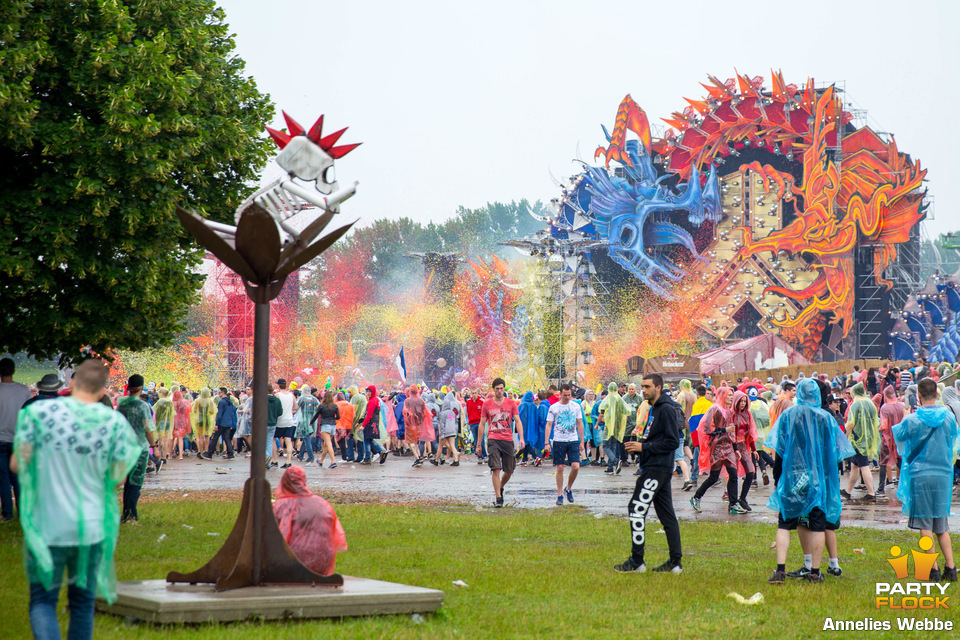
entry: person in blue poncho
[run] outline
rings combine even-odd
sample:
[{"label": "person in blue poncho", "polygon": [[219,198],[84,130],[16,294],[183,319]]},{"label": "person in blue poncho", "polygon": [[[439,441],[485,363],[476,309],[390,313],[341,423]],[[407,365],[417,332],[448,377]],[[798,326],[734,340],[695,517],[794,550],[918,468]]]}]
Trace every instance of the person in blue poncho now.
[{"label": "person in blue poncho", "polygon": [[538,425],[538,408],[534,401],[534,395],[532,391],[527,391],[523,396],[518,408],[519,415],[521,422],[524,426],[526,445],[522,451],[522,465],[525,465],[531,456],[534,460],[535,466],[540,466],[541,462],[540,453],[542,446],[542,439]]},{"label": "person in blue poncho", "polygon": [[821,407],[821,392],[816,380],[805,378],[799,381],[797,389],[797,404],[781,414],[765,440],[765,445],[776,453],[774,468],[775,488],[766,506],[779,514],[776,542],[777,552],[777,568],[768,581],[772,583],[783,583],[786,577],[785,564],[790,542],[790,531],[796,529],[804,547],[811,556],[811,568],[803,577],[808,581],[823,582],[820,565],[825,543],[825,530],[830,522],[832,527],[838,525],[841,509],[838,462],[854,455],[854,451],[833,417]]},{"label": "person in blue poncho", "polygon": [[404,403],[407,397],[402,389],[394,398],[395,405],[393,409],[395,418],[397,423],[397,428],[396,437],[399,442],[398,449],[394,453],[397,455],[412,455],[405,441],[405,422],[403,413]]},{"label": "person in blue poncho", "polygon": [[541,390],[538,394],[539,402],[537,409],[537,416],[538,438],[535,450],[542,456],[547,440],[547,435],[545,431],[549,409],[551,405],[546,392]]},{"label": "person in blue poncho", "polygon": [[[953,485],[953,461],[958,439],[958,425],[950,409],[937,405],[937,383],[926,377],[917,384],[919,406],[916,412],[908,416],[892,429],[897,448],[902,458],[900,481],[897,494],[902,503],[902,513],[909,517],[908,528],[920,530],[921,534],[932,539],[936,535],[945,563],[942,579],[946,581],[957,581],[957,575],[948,528]],[[940,582],[942,572],[934,565],[929,577],[930,581]]]}]

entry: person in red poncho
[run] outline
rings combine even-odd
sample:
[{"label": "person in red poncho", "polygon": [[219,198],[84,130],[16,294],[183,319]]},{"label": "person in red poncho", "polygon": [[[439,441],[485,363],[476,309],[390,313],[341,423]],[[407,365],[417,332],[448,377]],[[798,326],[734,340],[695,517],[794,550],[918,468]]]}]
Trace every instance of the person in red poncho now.
[{"label": "person in red poncho", "polygon": [[376,440],[380,435],[381,402],[374,385],[369,385],[366,390],[367,401],[365,417],[362,423],[363,435],[363,459],[361,464],[371,465],[371,452],[380,455],[379,463],[383,464],[389,452],[382,449]]},{"label": "person in red poncho", "polygon": [[337,553],[345,552],[348,547],[344,530],[332,506],[324,499],[311,493],[307,485],[305,472],[302,467],[292,466],[284,472],[277,490],[273,510],[281,533],[290,548],[303,564],[316,573],[327,575],[334,573]]}]

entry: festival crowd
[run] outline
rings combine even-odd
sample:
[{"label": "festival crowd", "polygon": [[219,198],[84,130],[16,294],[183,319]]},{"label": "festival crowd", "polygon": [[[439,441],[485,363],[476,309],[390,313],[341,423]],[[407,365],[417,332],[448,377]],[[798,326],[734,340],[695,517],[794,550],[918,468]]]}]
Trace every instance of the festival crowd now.
[{"label": "festival crowd", "polygon": [[[883,502],[894,489],[911,527],[939,543],[945,567],[934,567],[930,580],[957,580],[948,526],[953,487],[960,473],[956,460],[960,396],[949,365],[934,368],[920,359],[914,367],[859,370],[830,378],[826,375],[734,380],[666,385],[659,374],[645,375],[641,383],[612,382],[594,391],[570,383],[517,393],[496,377],[488,388],[430,388],[422,384],[382,391],[373,386],[317,389],[281,378],[269,385],[265,467],[284,469],[274,511],[292,549],[323,573],[333,572],[335,554],[346,549],[346,540],[332,507],[307,489],[308,468],[335,470],[342,461],[363,465],[395,463],[457,467],[468,457],[490,468],[495,507],[503,507],[506,487],[517,466],[552,464],[556,471],[556,505],[575,502],[574,485],[581,465],[594,465],[615,476],[635,465],[636,486],[628,507],[632,552],[616,571],[644,572],[645,518],[652,506],[666,532],[670,558],[653,571],[682,572],[680,530],[673,508],[672,481],[676,475],[695,512],[713,508],[706,495],[720,483],[722,507],[732,516],[751,512],[750,491],[760,483],[775,485],[767,506],[778,513],[777,566],[769,582],[784,583],[787,577],[822,583],[821,558],[826,550],[829,575],[841,576],[836,540],[844,501]],[[32,389],[12,381],[13,360],[0,360],[0,511],[3,521],[13,519],[15,500],[28,550],[26,567],[31,586],[31,619],[35,632],[56,626],[56,602],[64,567],[70,575],[71,627],[92,629],[92,593],[113,594],[112,557],[120,522],[137,524],[140,492],[145,476],[193,455],[205,461],[252,455],[253,389],[191,389],[175,382],[146,382],[140,374],[130,376],[124,389],[109,389],[103,364],[91,360],[78,367],[65,389],[56,374],[48,374]],[[787,573],[785,564],[793,529],[803,551],[803,567]],[[286,522],[306,515],[318,523],[303,540],[294,540]],[[110,497],[122,484],[122,510]]]}]

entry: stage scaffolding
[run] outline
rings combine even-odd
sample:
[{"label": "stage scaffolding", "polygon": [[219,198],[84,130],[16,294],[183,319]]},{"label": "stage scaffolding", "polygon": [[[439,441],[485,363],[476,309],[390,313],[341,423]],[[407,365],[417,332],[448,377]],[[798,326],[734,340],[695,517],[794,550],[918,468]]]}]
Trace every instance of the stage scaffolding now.
[{"label": "stage scaffolding", "polygon": [[551,239],[550,245],[545,252],[536,251],[532,254],[538,259],[534,274],[537,296],[531,317],[534,330],[530,352],[538,372],[543,371],[543,385],[565,381],[576,381],[576,373],[595,361],[592,347],[599,327],[610,316],[603,302],[608,294],[606,284],[598,279],[596,270],[590,259],[590,251],[584,241]]},{"label": "stage scaffolding", "polygon": [[213,283],[212,291],[214,312],[212,348],[214,363],[211,386],[226,386],[232,388],[243,388],[247,383],[252,372],[253,356],[253,330],[254,304],[246,295],[242,279],[232,270],[215,258],[208,256],[213,262],[213,269],[210,277]]}]

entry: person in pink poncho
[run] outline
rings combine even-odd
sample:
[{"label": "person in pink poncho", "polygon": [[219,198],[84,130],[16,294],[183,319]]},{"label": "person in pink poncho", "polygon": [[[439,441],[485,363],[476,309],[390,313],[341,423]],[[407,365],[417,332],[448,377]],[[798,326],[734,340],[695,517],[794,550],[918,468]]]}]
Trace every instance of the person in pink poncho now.
[{"label": "person in pink poncho", "polygon": [[893,387],[889,386],[884,389],[882,406],[878,407],[879,411],[881,444],[879,459],[880,469],[877,495],[883,495],[886,483],[893,483],[898,476],[899,472],[900,461],[896,444],[893,434],[893,428],[904,420],[906,409],[904,404],[899,400]]},{"label": "person in pink poncho", "polygon": [[191,430],[190,416],[191,410],[191,402],[183,397],[182,392],[178,389],[173,392],[172,400],[175,410],[175,415],[173,433],[173,446],[170,453],[178,453],[178,459],[183,459],[184,450],[183,445],[184,438]]},{"label": "person in pink poncho", "polygon": [[[740,495],[737,504],[743,511],[752,511],[746,499],[756,475],[755,461],[758,456],[756,449],[757,437],[756,425],[750,409],[749,397],[744,393],[738,391],[733,394],[730,422],[734,427],[733,435],[735,440],[734,446],[739,468],[743,477]],[[736,500],[735,496],[731,495],[730,500]]]},{"label": "person in pink poncho", "polygon": [[746,512],[738,505],[737,482],[737,470],[738,456],[736,446],[736,427],[732,419],[732,405],[730,397],[731,388],[721,385],[717,390],[714,405],[708,409],[700,423],[700,454],[699,463],[701,469],[709,469],[709,478],[698,488],[690,503],[696,512],[702,512],[700,502],[706,491],[720,480],[721,471],[727,470],[727,491],[730,514],[738,514]]},{"label": "person in pink poncho", "polygon": [[424,449],[419,451],[419,456],[412,466],[421,467],[426,459],[431,455],[431,444],[436,438],[431,412],[429,411],[425,402],[422,398],[418,387],[412,385],[407,391],[407,397],[404,403],[403,413],[405,425],[405,440],[414,447],[418,447],[418,443],[424,443]]},{"label": "person in pink poncho", "polygon": [[273,509],[280,531],[291,550],[304,565],[316,573],[327,576],[335,572],[336,554],[346,551],[348,547],[344,530],[332,506],[324,499],[313,494],[307,486],[306,473],[302,467],[292,466],[284,472],[277,490]]}]

